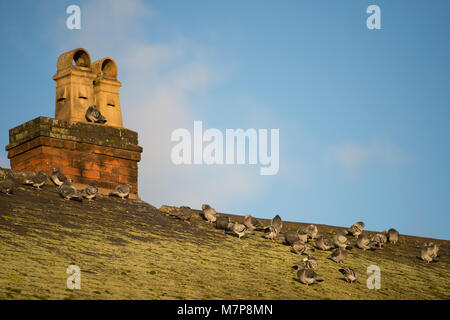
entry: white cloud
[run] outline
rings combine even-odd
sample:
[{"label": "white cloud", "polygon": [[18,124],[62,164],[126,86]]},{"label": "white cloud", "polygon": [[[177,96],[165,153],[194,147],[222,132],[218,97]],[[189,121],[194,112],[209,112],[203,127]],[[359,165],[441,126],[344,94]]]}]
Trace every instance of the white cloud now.
[{"label": "white cloud", "polygon": [[83,24],[80,33],[71,33],[63,39],[61,34],[54,34],[62,52],[78,47],[87,49],[93,60],[108,56],[117,62],[120,82],[124,85],[120,90],[124,126],[139,132],[139,142],[144,150],[139,167],[139,185],[141,198],[155,205],[165,204],[189,205],[198,209],[204,201],[216,206],[226,206],[230,201],[244,198],[254,194],[260,189],[251,175],[258,175],[247,167],[176,166],[171,163],[170,151],[174,143],[170,141],[171,131],[181,127],[191,129],[195,120],[204,120],[202,114],[195,114],[191,100],[192,94],[197,94],[209,88],[225,76],[210,62],[217,58],[210,55],[210,49],[202,46],[179,34],[165,41],[152,41],[142,34],[147,24],[159,14],[141,0],[125,1],[89,1],[81,5]]}]

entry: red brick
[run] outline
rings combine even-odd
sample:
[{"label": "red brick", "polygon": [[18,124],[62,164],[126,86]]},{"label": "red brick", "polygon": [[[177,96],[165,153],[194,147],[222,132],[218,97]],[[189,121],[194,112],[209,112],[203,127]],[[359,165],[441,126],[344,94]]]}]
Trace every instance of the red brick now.
[{"label": "red brick", "polygon": [[96,179],[100,179],[100,172],[95,170],[83,170],[82,172],[82,176],[87,178]]},{"label": "red brick", "polygon": [[67,167],[63,167],[60,169],[62,173],[69,175],[76,176],[81,176],[81,173],[79,168]]}]

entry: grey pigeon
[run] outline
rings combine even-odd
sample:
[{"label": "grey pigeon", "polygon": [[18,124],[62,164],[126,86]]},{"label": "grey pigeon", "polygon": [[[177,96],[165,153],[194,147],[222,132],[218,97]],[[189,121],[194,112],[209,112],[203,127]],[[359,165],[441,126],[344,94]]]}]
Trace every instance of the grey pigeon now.
[{"label": "grey pigeon", "polygon": [[202,207],[203,214],[205,219],[210,223],[214,223],[216,220],[216,210],[211,207],[207,204],[203,204]]},{"label": "grey pigeon", "polygon": [[86,114],[86,119],[91,122],[104,124],[103,123],[107,122],[107,120],[106,119],[95,106],[91,106],[87,109]]},{"label": "grey pigeon", "polygon": [[432,248],[433,254],[433,258],[439,257],[438,256],[439,249],[438,245],[432,242],[428,245]]},{"label": "grey pigeon", "polygon": [[372,243],[379,247],[380,249],[384,249],[383,248],[382,246],[387,242],[387,237],[385,233],[378,233],[374,235],[372,239]]},{"label": "grey pigeon", "polygon": [[317,248],[318,248],[322,251],[330,250],[330,249],[334,248],[334,246],[329,239],[324,237],[325,236],[320,236],[316,239],[315,243]]},{"label": "grey pigeon", "polygon": [[82,196],[90,201],[92,201],[93,198],[96,197],[97,193],[98,193],[98,189],[96,185],[88,185],[90,186],[86,186],[82,191]]},{"label": "grey pigeon", "polygon": [[434,252],[433,247],[429,246],[425,246],[421,248],[420,254],[420,258],[426,262],[427,264],[432,261],[433,261],[434,257]]},{"label": "grey pigeon", "polygon": [[109,196],[115,196],[119,197],[123,200],[125,200],[126,197],[128,197],[131,190],[131,186],[128,184],[121,184],[116,187],[114,191],[110,192]]},{"label": "grey pigeon", "polygon": [[299,270],[304,269],[315,269],[319,266],[318,265],[317,259],[316,259],[310,255],[308,255],[308,257],[303,259],[296,263],[296,265],[295,265]]},{"label": "grey pigeon", "polygon": [[272,226],[276,229],[277,235],[281,232],[283,225],[283,223],[280,216],[278,215],[276,215],[271,221],[271,226]]},{"label": "grey pigeon", "polygon": [[44,185],[47,179],[45,172],[41,171],[39,171],[39,172],[35,174],[30,178],[26,178],[24,182],[24,184],[29,185],[31,185],[35,187],[39,190],[42,185]]},{"label": "grey pigeon", "polygon": [[395,229],[392,228],[388,230],[387,234],[387,238],[389,243],[396,244],[398,242],[399,238],[399,232]]},{"label": "grey pigeon", "polygon": [[312,224],[310,225],[306,228],[306,232],[307,232],[309,238],[314,239],[315,239],[318,233],[318,227]]},{"label": "grey pigeon", "polygon": [[365,226],[365,223],[361,221],[354,223],[347,231],[347,234],[350,234],[354,236],[355,237],[357,237],[362,233]]},{"label": "grey pigeon", "polygon": [[10,172],[8,172],[7,178],[1,181],[0,182],[0,192],[5,194],[9,196],[13,193],[16,183],[12,176]]},{"label": "grey pigeon", "polygon": [[336,249],[328,258],[334,261],[339,264],[343,263],[347,256],[347,251],[343,248],[340,247]]},{"label": "grey pigeon", "polygon": [[278,235],[277,230],[274,226],[270,225],[272,226],[267,227],[264,232],[265,232],[265,237],[266,239],[270,239],[271,241],[275,241],[274,240],[277,236]]},{"label": "grey pigeon", "polygon": [[291,244],[292,250],[295,253],[299,254],[299,255],[306,252],[310,252],[314,250],[300,240],[297,240]]},{"label": "grey pigeon", "polygon": [[[421,256],[427,257],[431,258],[431,260],[427,262],[430,262],[434,260],[438,257],[438,253],[439,249],[438,245],[433,242],[429,242],[431,243],[425,243],[421,251]],[[428,259],[425,259],[421,258],[426,261]]]},{"label": "grey pigeon", "polygon": [[246,235],[245,234],[250,232],[244,224],[239,224],[241,223],[233,222],[235,223],[231,224],[231,231],[237,235],[238,235],[239,239],[240,240],[242,236]]},{"label": "grey pigeon", "polygon": [[217,216],[216,219],[215,224],[216,228],[223,231],[224,233],[226,230],[230,230],[230,220],[228,216]]},{"label": "grey pigeon", "polygon": [[375,249],[374,245],[369,238],[365,235],[360,234],[357,239],[356,244],[357,247],[365,251],[366,250],[373,250]]},{"label": "grey pigeon", "polygon": [[300,228],[297,232],[299,240],[304,243],[307,243],[308,239],[308,235],[305,230],[300,230]]},{"label": "grey pigeon", "polygon": [[54,168],[50,176],[51,180],[53,181],[55,185],[60,186],[67,180],[67,177],[56,168]]},{"label": "grey pigeon", "polygon": [[320,277],[320,275],[316,273],[313,269],[300,269],[297,273],[297,275],[301,283],[308,285],[315,283],[316,281],[318,282],[323,281]]},{"label": "grey pigeon", "polygon": [[357,280],[359,275],[357,271],[353,269],[349,268],[345,269],[339,269],[339,273],[340,271],[344,276],[346,280],[350,283],[352,283],[356,281]]},{"label": "grey pigeon", "polygon": [[291,245],[298,240],[299,240],[298,233],[297,231],[289,230],[288,230],[284,233],[285,241],[288,245]]},{"label": "grey pigeon", "polygon": [[62,185],[58,187],[58,191],[61,196],[66,200],[74,199],[75,200],[82,202],[83,197],[80,193],[75,187],[71,185],[71,179],[67,179]]},{"label": "grey pigeon", "polygon": [[349,246],[349,242],[346,236],[342,234],[337,234],[333,236],[333,241],[336,247],[344,248],[344,249],[348,247]]},{"label": "grey pigeon", "polygon": [[255,231],[255,230],[259,231],[264,230],[264,227],[261,222],[257,219],[248,214],[244,217],[244,221],[243,222],[246,227],[251,231]]}]

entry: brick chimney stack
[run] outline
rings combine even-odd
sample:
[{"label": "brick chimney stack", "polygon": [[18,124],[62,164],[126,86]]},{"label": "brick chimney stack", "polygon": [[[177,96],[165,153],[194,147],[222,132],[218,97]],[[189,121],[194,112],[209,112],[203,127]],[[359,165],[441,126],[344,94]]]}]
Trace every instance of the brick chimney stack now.
[{"label": "brick chimney stack", "polygon": [[[139,146],[137,133],[123,127],[119,91],[121,84],[117,79],[117,65],[111,58],[105,58],[92,63],[88,52],[84,49],[80,48],[62,54],[58,60],[56,73],[53,77],[56,83],[55,118],[39,117],[9,130],[9,143],[6,147],[12,170],[43,171],[49,176],[53,168],[57,168],[73,180],[74,186],[81,188],[89,184],[97,184],[100,193],[107,194],[119,184],[128,182],[132,187],[131,198],[138,198],[138,163],[141,159],[142,147]],[[89,123],[85,116],[87,109],[94,104],[108,121],[104,124]]]}]

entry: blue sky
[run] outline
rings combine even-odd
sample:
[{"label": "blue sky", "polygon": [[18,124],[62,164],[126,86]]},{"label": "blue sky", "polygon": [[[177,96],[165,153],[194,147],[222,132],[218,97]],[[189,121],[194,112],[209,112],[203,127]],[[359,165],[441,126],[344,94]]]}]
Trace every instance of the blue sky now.
[{"label": "blue sky", "polygon": [[[196,208],[208,202],[219,211],[270,218],[278,213],[286,220],[345,226],[359,220],[365,221],[369,230],[383,230],[394,226],[400,233],[450,239],[449,216],[450,147],[447,141],[450,136],[449,21],[450,2],[444,1],[372,1],[90,1],[4,1],[0,3],[1,76],[3,115],[0,120],[0,145],[8,145],[8,129],[39,116],[54,117],[55,85],[51,78],[56,71],[56,60],[61,53],[79,47],[87,48],[93,60],[109,56],[116,60],[122,85],[120,92],[124,125],[137,132],[145,153],[139,167],[140,197],[153,204],[189,205]],[[180,127],[192,130],[194,120],[202,120],[204,128],[280,129],[280,170],[276,176],[259,176],[259,166],[175,166],[170,162],[171,132]],[[81,30],[67,30],[65,22],[67,5],[80,5],[82,15]],[[381,7],[381,30],[368,30],[366,7],[375,3]],[[0,166],[10,166],[4,150],[0,154]]]}]

